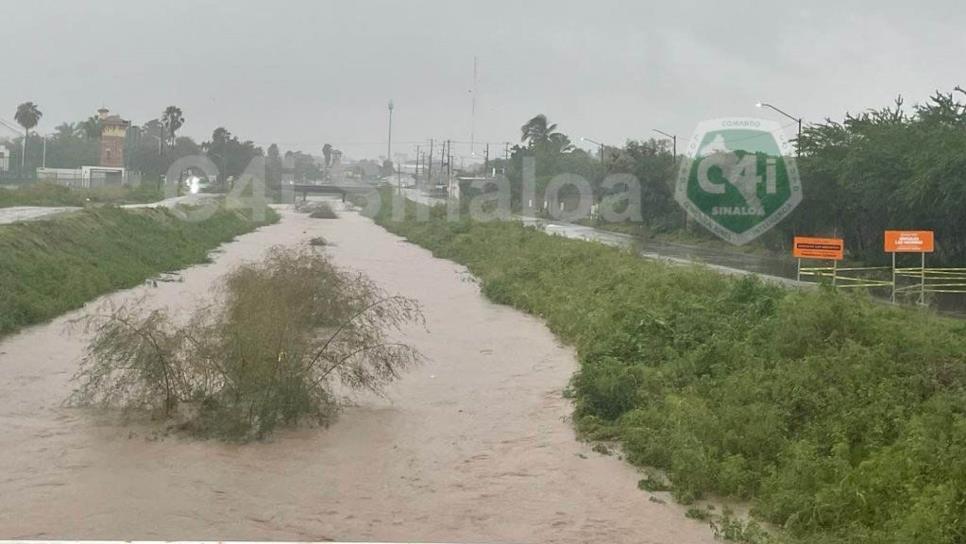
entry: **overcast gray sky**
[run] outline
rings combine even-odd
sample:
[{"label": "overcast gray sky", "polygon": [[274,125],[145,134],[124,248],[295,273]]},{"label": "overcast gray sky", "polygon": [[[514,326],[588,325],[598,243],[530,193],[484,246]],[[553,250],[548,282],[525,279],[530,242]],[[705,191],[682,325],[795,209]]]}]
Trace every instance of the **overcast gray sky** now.
[{"label": "overcast gray sky", "polygon": [[45,114],[38,130],[44,133],[63,121],[84,119],[102,104],[138,124],[157,116],[167,104],[182,106],[187,120],[182,132],[201,141],[221,124],[244,139],[317,153],[328,141],[355,157],[385,155],[387,100],[395,100],[394,152],[407,151],[430,137],[470,141],[473,57],[479,58],[476,128],[477,142],[518,141],[520,124],[542,112],[576,141],[582,136],[614,143],[654,136],[653,127],[678,134],[683,141],[700,120],[729,116],[776,116],[753,106],[762,99],[811,121],[888,104],[901,92],[909,103],[924,100],[935,90],[966,83],[966,10],[959,2],[791,2],[495,1],[406,1],[341,0],[325,1],[3,1],[0,5],[4,57],[0,87],[0,118],[11,120],[17,104],[32,99]]}]

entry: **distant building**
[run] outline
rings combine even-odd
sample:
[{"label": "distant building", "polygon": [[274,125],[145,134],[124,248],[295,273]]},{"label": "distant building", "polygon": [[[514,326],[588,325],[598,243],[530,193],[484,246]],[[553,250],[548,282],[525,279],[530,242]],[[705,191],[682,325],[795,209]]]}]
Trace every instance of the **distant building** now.
[{"label": "distant building", "polygon": [[124,167],[124,146],[127,129],[130,123],[117,115],[110,115],[108,108],[102,108],[97,111],[101,126],[100,154],[99,165],[93,166],[83,166],[77,169],[67,168],[39,168],[37,172],[38,178],[50,181],[70,187],[91,188],[105,185],[138,184],[140,180],[139,174],[131,177]]},{"label": "distant building", "polygon": [[125,137],[129,122],[124,120],[119,115],[109,115],[109,110],[106,108],[102,108],[97,111],[102,124],[100,148],[100,166],[110,168],[121,168],[123,173],[124,161],[124,147]]},{"label": "distant building", "polygon": [[0,143],[0,172],[6,172],[10,170],[10,150],[4,145]]}]

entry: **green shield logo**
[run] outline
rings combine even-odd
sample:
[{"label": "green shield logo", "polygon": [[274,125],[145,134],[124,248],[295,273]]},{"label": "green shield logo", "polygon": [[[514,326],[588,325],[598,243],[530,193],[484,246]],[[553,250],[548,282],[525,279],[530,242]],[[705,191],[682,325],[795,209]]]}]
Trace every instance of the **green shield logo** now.
[{"label": "green shield logo", "polygon": [[675,198],[690,216],[723,239],[738,245],[747,243],[773,227],[791,212],[802,200],[802,190],[792,147],[779,124],[773,121],[748,118],[729,118],[706,121],[699,124],[690,141],[677,180]]}]

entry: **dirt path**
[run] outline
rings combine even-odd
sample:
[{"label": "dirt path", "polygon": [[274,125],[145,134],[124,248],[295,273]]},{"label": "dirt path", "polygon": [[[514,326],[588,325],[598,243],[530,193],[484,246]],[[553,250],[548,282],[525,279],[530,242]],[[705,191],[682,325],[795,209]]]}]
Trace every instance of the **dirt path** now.
[{"label": "dirt path", "polygon": [[412,330],[408,337],[429,359],[392,388],[389,399],[363,399],[328,430],[304,429],[279,433],[271,442],[236,446],[168,437],[157,439],[147,426],[118,426],[109,417],[61,407],[85,339],[64,334],[64,323],[79,312],[21,332],[0,344],[0,537],[114,539],[244,539],[686,543],[713,542],[707,525],[686,519],[680,506],[649,501],[650,494],[636,489],[637,471],[615,458],[594,453],[576,440],[567,418],[571,409],[560,393],[576,366],[572,350],[561,346],[538,320],[486,301],[462,268],[407,243],[353,213],[343,213],[339,220],[314,220],[287,212],[281,223],[244,236],[225,247],[212,264],[186,269],[183,283],[166,283],[110,295],[116,301],[147,295],[146,305],[188,308],[207,293],[216,278],[241,261],[256,258],[270,245],[299,243],[320,234],[333,244],[328,250],[341,265],[363,271],[389,291],[417,298],[424,304],[428,330]]}]

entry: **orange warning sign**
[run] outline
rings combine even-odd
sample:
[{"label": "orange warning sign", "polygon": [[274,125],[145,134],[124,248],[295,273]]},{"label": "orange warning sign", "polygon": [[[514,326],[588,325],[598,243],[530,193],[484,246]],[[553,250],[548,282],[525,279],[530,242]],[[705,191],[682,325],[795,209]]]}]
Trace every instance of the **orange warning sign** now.
[{"label": "orange warning sign", "polygon": [[904,252],[929,253],[934,251],[934,240],[933,231],[909,231],[887,230],[884,234],[884,244],[885,252]]},{"label": "orange warning sign", "polygon": [[803,237],[795,236],[793,243],[793,256],[799,258],[833,260],[842,260],[844,257],[844,240],[836,238],[823,238]]}]

